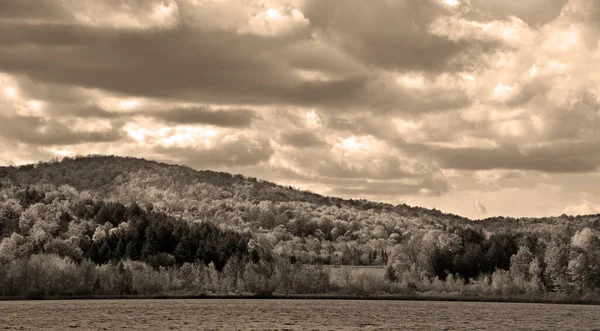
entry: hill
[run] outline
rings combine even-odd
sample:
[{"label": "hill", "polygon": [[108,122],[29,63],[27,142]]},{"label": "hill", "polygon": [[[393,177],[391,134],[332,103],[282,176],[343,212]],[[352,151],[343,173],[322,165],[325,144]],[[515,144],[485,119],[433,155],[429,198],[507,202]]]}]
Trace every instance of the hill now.
[{"label": "hill", "polygon": [[[376,251],[380,253],[387,245],[386,240],[403,236],[410,232],[431,227],[443,229],[453,226],[467,224],[469,220],[455,215],[444,214],[439,211],[404,205],[395,206],[363,200],[350,200],[328,197],[240,175],[205,170],[197,171],[185,166],[173,165],[129,157],[101,156],[66,158],[59,162],[45,162],[17,167],[0,167],[0,183],[22,187],[35,187],[45,190],[67,185],[80,192],[88,192],[96,199],[127,204],[134,202],[142,206],[152,205],[153,210],[190,221],[202,220],[238,231],[249,230],[254,233],[265,233],[274,232],[278,238],[270,241],[275,245],[282,240],[309,237],[331,243],[338,241],[365,243],[370,240],[379,240]],[[350,264],[373,264],[370,260],[360,257],[358,253],[352,258],[345,258],[339,263]],[[332,263],[331,258],[312,257],[304,260],[311,263],[317,262]],[[303,255],[304,248],[299,247],[299,254]],[[384,264],[381,256],[377,263]]]},{"label": "hill", "polygon": [[[87,156],[15,167],[0,167],[0,264],[16,273],[6,279],[16,279],[18,272],[42,272],[46,267],[73,263],[73,269],[95,266],[96,277],[84,281],[82,293],[89,293],[89,286],[109,286],[105,293],[127,293],[132,290],[124,285],[117,290],[111,277],[126,277],[127,272],[181,279],[182,268],[199,263],[220,273],[229,274],[236,281],[254,277],[245,290],[274,292],[271,280],[276,276],[280,284],[294,283],[294,293],[322,292],[328,269],[292,269],[304,265],[353,265],[386,266],[386,276],[390,284],[402,283],[405,289],[432,286],[434,280],[460,279],[462,283],[488,282],[495,277],[494,291],[543,292],[597,290],[600,285],[600,242],[600,215],[550,217],[537,219],[494,218],[473,221],[459,216],[418,207],[328,197],[253,178],[127,157],[103,156]],[[372,286],[373,280],[341,275],[349,286],[360,280],[360,288]],[[300,285],[281,278],[285,272],[305,275]],[[33,271],[17,267],[22,263],[34,264]],[[26,290],[14,289],[12,281],[7,293],[21,293]],[[113,267],[102,278],[98,271]],[[165,269],[177,275],[160,276]],[[320,284],[318,290],[306,284]]]},{"label": "hill", "polygon": [[[398,226],[404,231],[414,228],[435,228],[446,229],[451,226],[468,225],[492,231],[508,229],[532,230],[540,225],[548,227],[572,227],[579,229],[586,227],[600,228],[600,215],[561,216],[540,218],[521,218],[493,217],[480,220],[471,220],[467,218],[434,210],[402,204],[394,205],[364,200],[343,199],[325,196],[250,177],[206,170],[195,170],[187,166],[167,164],[138,158],[94,155],[85,157],[65,158],[61,161],[44,162],[16,167],[0,167],[0,184],[24,187],[56,187],[68,185],[80,192],[90,192],[95,198],[129,204],[135,202],[141,205],[149,205],[170,215],[193,219],[201,219],[240,228],[241,224],[221,215],[231,210],[233,205],[248,204],[252,206],[261,204],[263,208],[248,215],[241,213],[242,223],[254,230],[259,228],[268,229],[276,225],[287,225],[280,219],[275,221],[273,214],[284,214],[280,207],[286,207],[291,211],[298,205],[317,211],[326,211],[332,219],[339,218],[335,211],[345,210],[351,213],[342,218],[349,222],[357,221],[362,229],[382,221],[371,216],[384,214],[395,221],[390,224],[384,224],[388,236],[394,233],[393,228]],[[288,221],[301,215],[292,215],[287,211]],[[359,216],[355,215],[359,212],[364,212]],[[314,219],[315,214],[308,217]]]},{"label": "hill", "polygon": [[[408,216],[416,216],[427,214],[433,217],[463,221],[468,219],[459,216],[419,207],[411,207],[404,204],[395,206],[388,204],[363,200],[343,199],[324,196],[310,192],[298,190],[290,186],[286,187],[251,177],[207,170],[198,171],[186,166],[162,163],[138,158],[94,155],[85,157],[65,158],[61,161],[44,162],[16,167],[0,167],[0,183],[11,183],[22,186],[33,185],[69,185],[80,191],[91,191],[99,198],[115,200],[129,200],[144,201],[148,203],[168,203],[167,193],[176,195],[178,200],[197,200],[207,198],[215,200],[234,198],[243,200],[281,202],[302,202],[320,206],[333,206],[363,210],[389,211]],[[181,206],[172,205],[173,211],[182,210]],[[159,190],[152,196],[148,196],[148,191]],[[210,196],[206,197],[202,190],[210,191]]]}]

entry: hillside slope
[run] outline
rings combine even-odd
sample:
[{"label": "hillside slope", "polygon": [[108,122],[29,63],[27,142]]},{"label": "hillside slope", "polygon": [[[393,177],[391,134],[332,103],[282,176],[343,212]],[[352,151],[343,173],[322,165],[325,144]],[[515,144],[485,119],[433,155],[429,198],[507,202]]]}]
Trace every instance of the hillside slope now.
[{"label": "hillside slope", "polygon": [[186,166],[162,163],[138,158],[94,155],[85,157],[66,158],[59,162],[44,162],[16,167],[0,167],[0,184],[11,184],[19,186],[68,185],[80,191],[90,191],[96,198],[129,203],[152,204],[174,214],[181,215],[184,211],[192,212],[193,216],[206,218],[211,216],[198,212],[198,205],[209,202],[248,201],[254,204],[264,200],[274,204],[293,202],[312,205],[313,208],[332,207],[362,211],[368,210],[399,215],[405,218],[418,218],[443,227],[469,224],[486,228],[513,227],[528,227],[538,224],[552,225],[573,223],[600,226],[600,215],[561,216],[540,218],[515,218],[495,217],[479,220],[474,224],[467,218],[430,209],[410,206],[403,204],[394,206],[390,204],[369,201],[328,197],[254,178],[207,170],[195,170]]},{"label": "hillside slope", "polygon": [[159,203],[167,199],[169,193],[185,199],[206,199],[206,194],[202,189],[210,191],[209,199],[218,200],[234,197],[242,200],[282,202],[302,202],[320,206],[334,206],[367,210],[384,210],[410,216],[425,214],[435,217],[466,222],[466,218],[429,209],[404,205],[394,205],[363,200],[343,199],[324,196],[310,192],[282,186],[267,181],[245,176],[207,170],[198,171],[186,166],[162,163],[138,158],[94,155],[85,157],[66,158],[59,162],[44,162],[16,167],[0,167],[0,183],[10,183],[21,186],[34,185],[69,185],[80,191],[90,191],[100,198],[106,199],[125,200],[132,199],[141,200],[150,198],[142,191],[157,190],[168,193],[156,193],[148,203]]}]

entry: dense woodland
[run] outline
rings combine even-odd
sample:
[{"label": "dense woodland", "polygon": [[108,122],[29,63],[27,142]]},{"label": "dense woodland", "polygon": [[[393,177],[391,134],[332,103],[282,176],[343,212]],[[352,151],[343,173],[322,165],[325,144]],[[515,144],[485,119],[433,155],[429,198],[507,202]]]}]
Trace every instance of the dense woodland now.
[{"label": "dense woodland", "polygon": [[[113,295],[170,293],[175,294],[203,294],[207,293],[242,294],[338,293],[363,295],[433,293],[476,296],[597,296],[600,292],[600,215],[570,216],[536,219],[498,218],[472,221],[458,216],[422,208],[326,197],[252,178],[130,158],[90,156],[17,167],[0,167],[0,296]],[[381,266],[381,276],[353,271],[361,269],[346,266]]]}]

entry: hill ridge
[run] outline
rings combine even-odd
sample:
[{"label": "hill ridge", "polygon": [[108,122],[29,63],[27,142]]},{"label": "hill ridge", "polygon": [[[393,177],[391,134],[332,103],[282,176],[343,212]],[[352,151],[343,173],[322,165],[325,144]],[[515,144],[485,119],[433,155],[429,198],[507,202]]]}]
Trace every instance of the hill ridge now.
[{"label": "hill ridge", "polygon": [[[400,209],[406,209],[417,212],[422,212],[434,214],[438,217],[448,217],[454,219],[458,219],[471,221],[471,219],[462,216],[444,212],[436,209],[430,209],[418,206],[412,206],[405,204],[400,204],[394,205],[389,203],[373,201],[365,199],[348,199],[324,195],[316,193],[310,191],[282,185],[266,180],[258,178],[225,172],[206,169],[198,170],[186,165],[177,164],[142,158],[129,156],[104,155],[100,154],[91,154],[86,156],[66,157],[60,160],[42,161],[35,163],[16,166],[0,166],[0,181],[10,177],[17,184],[22,184],[23,180],[14,180],[15,174],[22,171],[28,171],[30,174],[45,168],[50,168],[71,163],[92,162],[123,161],[133,163],[141,169],[150,169],[154,167],[163,167],[167,169],[175,169],[182,170],[200,177],[204,181],[214,185],[220,185],[225,184],[229,185],[243,181],[276,187],[286,190],[296,192],[307,198],[304,202],[315,203],[320,202],[330,204],[346,204],[353,207],[363,209],[386,209],[397,211]],[[70,183],[60,183],[72,186],[78,189],[89,189],[91,188],[79,187]]]}]

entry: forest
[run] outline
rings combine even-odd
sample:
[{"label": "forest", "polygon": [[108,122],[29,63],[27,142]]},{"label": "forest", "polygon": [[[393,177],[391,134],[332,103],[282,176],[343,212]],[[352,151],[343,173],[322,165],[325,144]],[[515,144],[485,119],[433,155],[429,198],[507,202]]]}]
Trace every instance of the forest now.
[{"label": "forest", "polygon": [[[205,171],[140,159],[109,156],[86,156],[16,167],[0,167],[0,297],[37,297],[170,294],[198,295],[211,294],[244,295],[309,294],[433,296],[476,297],[597,298],[600,293],[600,215],[562,216],[534,219],[500,218],[473,220],[424,208],[328,197],[244,176]],[[381,273],[360,273],[361,267],[369,267]]]}]

